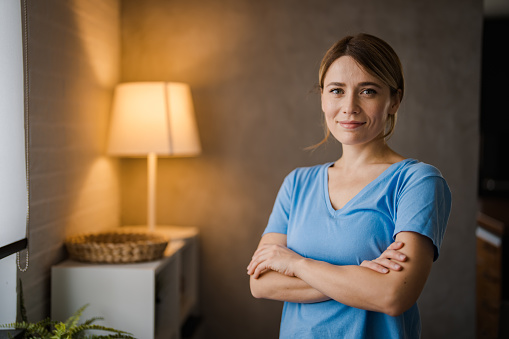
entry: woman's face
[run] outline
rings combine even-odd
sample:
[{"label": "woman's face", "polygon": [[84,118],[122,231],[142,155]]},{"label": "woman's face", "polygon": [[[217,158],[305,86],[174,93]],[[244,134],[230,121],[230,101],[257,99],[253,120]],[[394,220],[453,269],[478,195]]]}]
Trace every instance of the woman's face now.
[{"label": "woman's face", "polygon": [[391,96],[390,88],[378,79],[364,70],[352,57],[344,56],[335,60],[329,68],[324,78],[324,85],[321,96],[322,107],[328,128],[333,136],[344,145],[362,145],[378,139],[384,132],[388,115],[397,113],[400,102],[398,95]]}]

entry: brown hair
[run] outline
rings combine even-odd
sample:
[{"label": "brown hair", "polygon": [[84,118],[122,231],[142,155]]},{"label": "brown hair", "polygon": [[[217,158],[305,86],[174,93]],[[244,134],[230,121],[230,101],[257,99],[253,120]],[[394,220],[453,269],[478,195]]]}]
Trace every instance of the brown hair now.
[{"label": "brown hair", "polygon": [[[337,42],[327,51],[322,60],[319,71],[319,86],[322,91],[324,87],[324,79],[327,72],[333,62],[343,56],[350,56],[368,72],[377,78],[389,87],[392,95],[399,95],[401,101],[404,93],[404,80],[402,68],[399,58],[390,45],[383,40],[372,35],[362,33],[357,35],[345,37]],[[381,138],[389,139],[393,133],[396,122],[396,114],[390,115],[387,120],[386,131]],[[315,148],[326,142],[330,134],[330,132],[326,126],[326,136],[321,142],[310,148]]]}]

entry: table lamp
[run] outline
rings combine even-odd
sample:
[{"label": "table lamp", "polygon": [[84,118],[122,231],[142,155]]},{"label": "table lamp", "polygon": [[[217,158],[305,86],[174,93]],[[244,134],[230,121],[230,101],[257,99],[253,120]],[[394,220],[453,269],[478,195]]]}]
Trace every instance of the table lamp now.
[{"label": "table lamp", "polygon": [[147,157],[148,180],[147,209],[147,222],[149,231],[154,231],[156,224],[156,173],[158,156],[194,156],[199,154],[201,150],[190,89],[187,84],[170,82],[134,82],[132,83],[123,83],[116,86],[114,94],[108,146],[108,154],[113,156],[126,157]]}]

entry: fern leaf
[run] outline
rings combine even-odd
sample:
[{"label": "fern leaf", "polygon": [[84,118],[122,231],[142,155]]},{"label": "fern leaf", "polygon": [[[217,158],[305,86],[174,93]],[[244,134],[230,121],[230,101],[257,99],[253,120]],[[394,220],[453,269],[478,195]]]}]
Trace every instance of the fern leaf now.
[{"label": "fern leaf", "polygon": [[41,326],[48,327],[53,326],[58,322],[51,320],[49,317],[42,320],[41,320],[34,324],[37,324]]},{"label": "fern leaf", "polygon": [[67,328],[71,329],[75,327],[77,325],[80,318],[85,309],[90,305],[88,304],[86,304],[79,309],[70,317],[66,320],[65,325]]},{"label": "fern leaf", "polygon": [[50,334],[44,327],[42,328],[38,326],[35,325],[37,324],[31,324],[24,321],[20,322],[5,324],[0,325],[0,328],[6,328],[23,329],[26,331],[25,334],[25,338],[39,338],[37,337],[47,338]]},{"label": "fern leaf", "polygon": [[1,328],[6,328],[13,329],[11,328],[18,329],[26,329],[28,325],[27,323],[23,321],[24,322],[18,322],[5,324],[1,324],[0,327]]},{"label": "fern leaf", "polygon": [[60,323],[55,325],[55,329],[53,333],[55,335],[51,337],[53,338],[51,339],[57,339],[61,338],[65,333],[66,335],[66,325],[62,323]]},{"label": "fern leaf", "polygon": [[89,325],[93,323],[98,320],[104,320],[104,318],[102,317],[94,317],[92,318],[87,320],[83,323],[81,324],[84,325]]},{"label": "fern leaf", "polygon": [[132,335],[131,333],[124,331],[119,330],[112,328],[100,325],[96,325],[93,324],[89,325],[88,324],[88,329],[100,330],[104,331],[113,332],[120,334]]},{"label": "fern leaf", "polygon": [[47,323],[49,322],[46,320],[33,324],[27,324],[27,336],[30,338],[28,335],[37,334],[44,338],[48,338],[51,334],[48,329],[48,325],[52,322]]},{"label": "fern leaf", "polygon": [[126,338],[135,339],[133,338],[131,333],[100,325],[90,324],[84,325],[86,324],[82,324],[82,325],[76,327],[69,331],[70,334],[74,336],[75,335],[84,331],[89,330],[98,330],[115,333],[115,336],[110,335],[109,337],[116,338]]}]

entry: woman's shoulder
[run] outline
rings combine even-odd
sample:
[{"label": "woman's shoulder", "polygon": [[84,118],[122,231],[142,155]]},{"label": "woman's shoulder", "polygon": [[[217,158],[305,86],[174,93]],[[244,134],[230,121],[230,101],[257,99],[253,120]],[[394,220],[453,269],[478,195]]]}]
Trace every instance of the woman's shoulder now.
[{"label": "woman's shoulder", "polygon": [[443,177],[442,174],[438,168],[430,164],[411,158],[409,158],[402,161],[402,165],[400,169],[401,173],[402,173],[408,176],[426,177],[433,176],[439,177]]},{"label": "woman's shoulder", "polygon": [[[407,159],[408,160],[404,165],[399,172],[399,176],[395,176],[393,182],[400,196],[417,197],[422,201],[423,197],[426,199],[440,199],[445,204],[441,207],[446,207],[450,210],[452,196],[451,191],[447,182],[438,168],[427,163],[421,162],[415,159]],[[405,194],[407,192],[414,192],[410,195]]]},{"label": "woman's shoulder", "polygon": [[438,168],[433,165],[414,159],[410,158],[403,161],[402,164],[394,177],[400,183],[404,185],[412,184],[412,183],[416,184],[424,180],[434,182],[439,185],[443,186],[447,186],[447,183],[441,172]]}]

